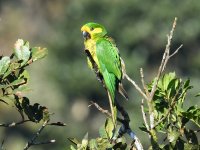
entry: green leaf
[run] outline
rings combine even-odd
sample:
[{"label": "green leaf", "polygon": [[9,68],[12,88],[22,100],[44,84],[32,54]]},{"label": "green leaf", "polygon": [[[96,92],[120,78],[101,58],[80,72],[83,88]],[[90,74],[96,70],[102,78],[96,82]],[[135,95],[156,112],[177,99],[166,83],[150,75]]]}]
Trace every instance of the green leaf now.
[{"label": "green leaf", "polygon": [[77,150],[71,145],[70,144],[70,149],[73,150]]},{"label": "green leaf", "polygon": [[27,116],[30,120],[34,122],[38,122],[42,120],[43,119],[44,121],[49,120],[49,113],[47,108],[43,106],[40,106],[40,104],[36,103],[32,105],[30,105],[29,100],[27,97],[22,97],[22,99],[21,106]]},{"label": "green leaf", "polygon": [[82,140],[81,147],[82,147],[86,148],[88,144],[88,134],[87,132]]},{"label": "green leaf", "polygon": [[199,106],[191,106],[187,111],[183,112],[182,111],[182,116],[190,120],[200,127],[200,108],[197,107]]},{"label": "green leaf", "polygon": [[14,51],[15,55],[18,60],[22,60],[21,66],[22,64],[22,66],[29,60],[30,56],[31,53],[29,49],[30,49],[29,44],[29,42],[25,42],[21,39],[18,39],[15,44]]},{"label": "green leaf", "polygon": [[113,122],[111,118],[107,118],[105,124],[105,130],[107,134],[107,136],[110,140],[113,136],[114,125]]},{"label": "green leaf", "polygon": [[199,92],[196,96],[195,94],[195,97],[199,97],[200,95],[200,94]]},{"label": "green leaf", "polygon": [[138,128],[144,132],[149,133],[149,132],[145,126],[144,127],[144,123],[142,127],[140,127]]},{"label": "green leaf", "polygon": [[187,143],[184,143],[184,149],[187,150],[199,150],[200,149],[200,145],[191,144]]},{"label": "green leaf", "polygon": [[191,143],[195,145],[198,145],[198,139],[194,131],[189,129],[184,129],[184,133],[186,138],[189,144],[190,143]]},{"label": "green leaf", "polygon": [[180,132],[173,130],[168,133],[168,137],[167,137],[169,141],[169,142],[173,142],[177,140],[179,138],[180,134]]},{"label": "green leaf", "polygon": [[126,150],[127,146],[127,144],[125,143],[120,142],[116,143],[113,147],[114,150]]},{"label": "green leaf", "polygon": [[47,48],[46,48],[35,47],[31,49],[32,59],[34,61],[35,61],[44,57],[48,54],[48,52]]},{"label": "green leaf", "polygon": [[107,134],[105,130],[105,126],[101,126],[99,129],[99,134],[101,138],[107,138]]},{"label": "green leaf", "polygon": [[91,139],[89,143],[89,148],[92,150],[97,150],[98,148],[97,141],[95,139]]},{"label": "green leaf", "polygon": [[10,58],[6,56],[4,57],[2,57],[0,61],[0,75],[4,74],[8,68],[10,63]]},{"label": "green leaf", "polygon": [[10,74],[16,70],[20,67],[20,63],[12,62],[9,67],[8,70],[4,73],[3,78],[4,79],[5,78]]}]

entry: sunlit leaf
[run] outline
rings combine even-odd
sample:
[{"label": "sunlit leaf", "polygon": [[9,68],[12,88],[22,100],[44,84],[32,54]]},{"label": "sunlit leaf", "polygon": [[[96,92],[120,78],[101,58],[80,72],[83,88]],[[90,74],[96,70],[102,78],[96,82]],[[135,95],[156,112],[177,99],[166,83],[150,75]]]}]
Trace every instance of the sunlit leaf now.
[{"label": "sunlit leaf", "polygon": [[111,118],[107,118],[105,124],[105,128],[107,135],[109,138],[110,140],[113,136],[114,125],[113,122]]},{"label": "sunlit leaf", "polygon": [[30,56],[31,53],[29,49],[30,49],[29,44],[29,42],[24,42],[22,39],[18,39],[15,44],[14,48],[14,52],[16,57],[18,60],[22,60],[22,61],[21,65],[23,65],[29,60]]},{"label": "sunlit leaf", "polygon": [[170,131],[168,134],[168,138],[169,142],[172,142],[177,140],[180,135],[180,132],[174,131]]},{"label": "sunlit leaf", "polygon": [[2,57],[0,61],[0,75],[4,74],[8,68],[10,63],[10,58],[6,56],[4,57]]},{"label": "sunlit leaf", "polygon": [[99,134],[101,138],[107,138],[107,134],[105,130],[105,126],[101,126],[99,129]]},{"label": "sunlit leaf", "polygon": [[89,142],[89,146],[91,150],[95,150],[99,148],[98,147],[97,143],[95,139],[91,139]]},{"label": "sunlit leaf", "polygon": [[45,48],[35,47],[31,49],[32,59],[34,61],[35,61],[44,57],[48,54],[48,50]]}]

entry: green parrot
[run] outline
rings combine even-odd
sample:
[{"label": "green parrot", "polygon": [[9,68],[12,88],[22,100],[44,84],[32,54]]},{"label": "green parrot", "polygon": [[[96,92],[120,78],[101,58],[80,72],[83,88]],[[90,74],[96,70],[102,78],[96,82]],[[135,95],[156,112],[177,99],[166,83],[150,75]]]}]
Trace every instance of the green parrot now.
[{"label": "green parrot", "polygon": [[97,78],[103,85],[106,89],[108,94],[110,106],[111,108],[112,117],[114,125],[116,125],[117,109],[116,110],[115,100],[115,95],[117,90],[123,97],[125,97],[128,101],[128,97],[126,92],[123,87],[122,82],[123,75],[125,72],[125,66],[123,61],[120,56],[118,49],[113,39],[107,36],[107,32],[104,26],[101,25],[97,23],[91,22],[88,23],[82,26],[81,30],[83,35],[84,40],[85,52],[86,53],[89,67],[96,73]]}]

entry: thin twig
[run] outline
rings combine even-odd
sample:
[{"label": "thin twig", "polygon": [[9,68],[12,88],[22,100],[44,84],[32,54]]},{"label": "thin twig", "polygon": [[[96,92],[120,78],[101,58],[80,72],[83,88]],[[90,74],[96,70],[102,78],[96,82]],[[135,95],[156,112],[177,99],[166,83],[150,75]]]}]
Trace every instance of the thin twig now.
[{"label": "thin twig", "polygon": [[124,74],[125,78],[131,83],[132,83],[133,86],[137,89],[139,93],[141,93],[142,96],[146,99],[148,99],[146,95],[145,94],[141,89],[135,82],[136,81],[134,81],[126,74]]},{"label": "thin twig", "polygon": [[[50,120],[46,120],[41,127],[40,129],[39,127],[39,129],[35,134],[29,142],[28,140],[28,142],[24,148],[24,150],[28,150],[32,145],[35,145],[35,141],[41,133],[44,128],[45,128],[49,121]],[[37,143],[37,145],[38,145],[38,144]]]},{"label": "thin twig", "polygon": [[53,140],[49,140],[40,142],[34,142],[34,145],[38,145],[51,144],[56,142],[56,140],[55,139],[51,139]]},{"label": "thin twig", "polygon": [[183,44],[182,44],[173,52],[175,53],[172,53],[169,57],[169,59],[179,52],[179,51],[183,46]]},{"label": "thin twig", "polygon": [[109,117],[112,117],[112,115],[109,111],[104,109],[101,107],[96,103],[92,101],[89,101],[92,103],[87,107],[91,107],[93,105],[101,112],[104,114],[105,114]]},{"label": "thin twig", "polygon": [[145,86],[144,77],[143,70],[144,69],[140,68],[140,72],[141,80],[143,87],[144,90],[147,96],[148,97],[149,97],[149,93],[146,85]]},{"label": "thin twig", "polygon": [[19,122],[6,123],[8,124],[4,123],[5,124],[0,124],[0,127],[14,127],[18,125],[22,124],[26,122],[30,122],[32,120],[23,120]]},{"label": "thin twig", "polygon": [[157,75],[155,79],[155,81],[152,87],[152,90],[151,91],[149,100],[151,101],[155,93],[157,86],[159,80],[161,75],[164,70],[169,59],[169,55],[170,51],[171,42],[173,35],[174,30],[176,26],[177,18],[174,19],[176,20],[174,20],[172,28],[169,35],[167,35],[167,43],[162,59]]},{"label": "thin twig", "polygon": [[142,99],[141,105],[141,109],[144,122],[145,126],[147,129],[148,132],[149,130],[149,126],[147,121],[146,114],[144,110],[144,100]]}]

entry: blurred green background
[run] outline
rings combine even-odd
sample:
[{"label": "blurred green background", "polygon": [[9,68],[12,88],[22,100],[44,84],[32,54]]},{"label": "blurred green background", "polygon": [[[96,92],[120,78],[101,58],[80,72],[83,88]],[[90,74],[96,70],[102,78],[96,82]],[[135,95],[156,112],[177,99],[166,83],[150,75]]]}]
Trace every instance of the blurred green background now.
[{"label": "blurred green background", "polygon": [[[174,18],[178,16],[178,23],[173,38],[172,51],[176,49],[179,45],[183,43],[183,47],[177,55],[171,59],[166,71],[176,71],[177,75],[183,78],[191,78],[194,88],[187,98],[186,106],[194,104],[200,104],[199,100],[193,96],[199,91],[200,59],[200,1],[196,0],[184,0],[180,1],[176,0],[151,0],[147,1],[133,0],[102,0],[100,1],[87,0],[0,0],[0,55],[7,55],[11,54],[14,43],[19,38],[29,41],[32,46],[48,47],[49,55],[44,59],[35,63],[29,68],[31,79],[30,85],[33,90],[26,94],[30,99],[32,103],[37,102],[48,107],[51,112],[55,113],[52,117],[52,121],[62,121],[67,123],[67,127],[49,127],[44,130],[40,139],[56,139],[57,143],[50,145],[36,146],[31,148],[32,150],[53,149],[68,149],[69,144],[66,137],[76,137],[81,139],[87,131],[90,138],[94,138],[98,136],[98,129],[104,122],[105,116],[92,107],[88,108],[89,101],[93,100],[103,107],[109,109],[106,92],[98,82],[93,72],[88,69],[85,56],[82,35],[80,31],[80,27],[87,22],[92,21],[103,24],[106,28],[110,36],[114,38],[120,51],[122,57],[125,61],[128,74],[140,85],[140,76],[139,69],[143,67],[146,81],[149,82],[156,74],[162,54],[166,44],[166,35],[170,31]],[[130,98],[129,102],[122,100],[121,102],[130,115],[132,128],[141,140],[146,148],[149,144],[148,139],[146,134],[140,131],[138,127],[142,125],[142,117],[140,109],[141,97],[135,89],[127,81],[123,81],[127,90]],[[41,124],[34,125],[29,123],[13,128],[0,128],[0,141],[6,137],[5,147],[10,150],[21,150],[27,141],[37,129]],[[0,104],[0,123],[19,120],[19,115],[10,107]],[[121,96],[117,99],[123,99]]]}]

